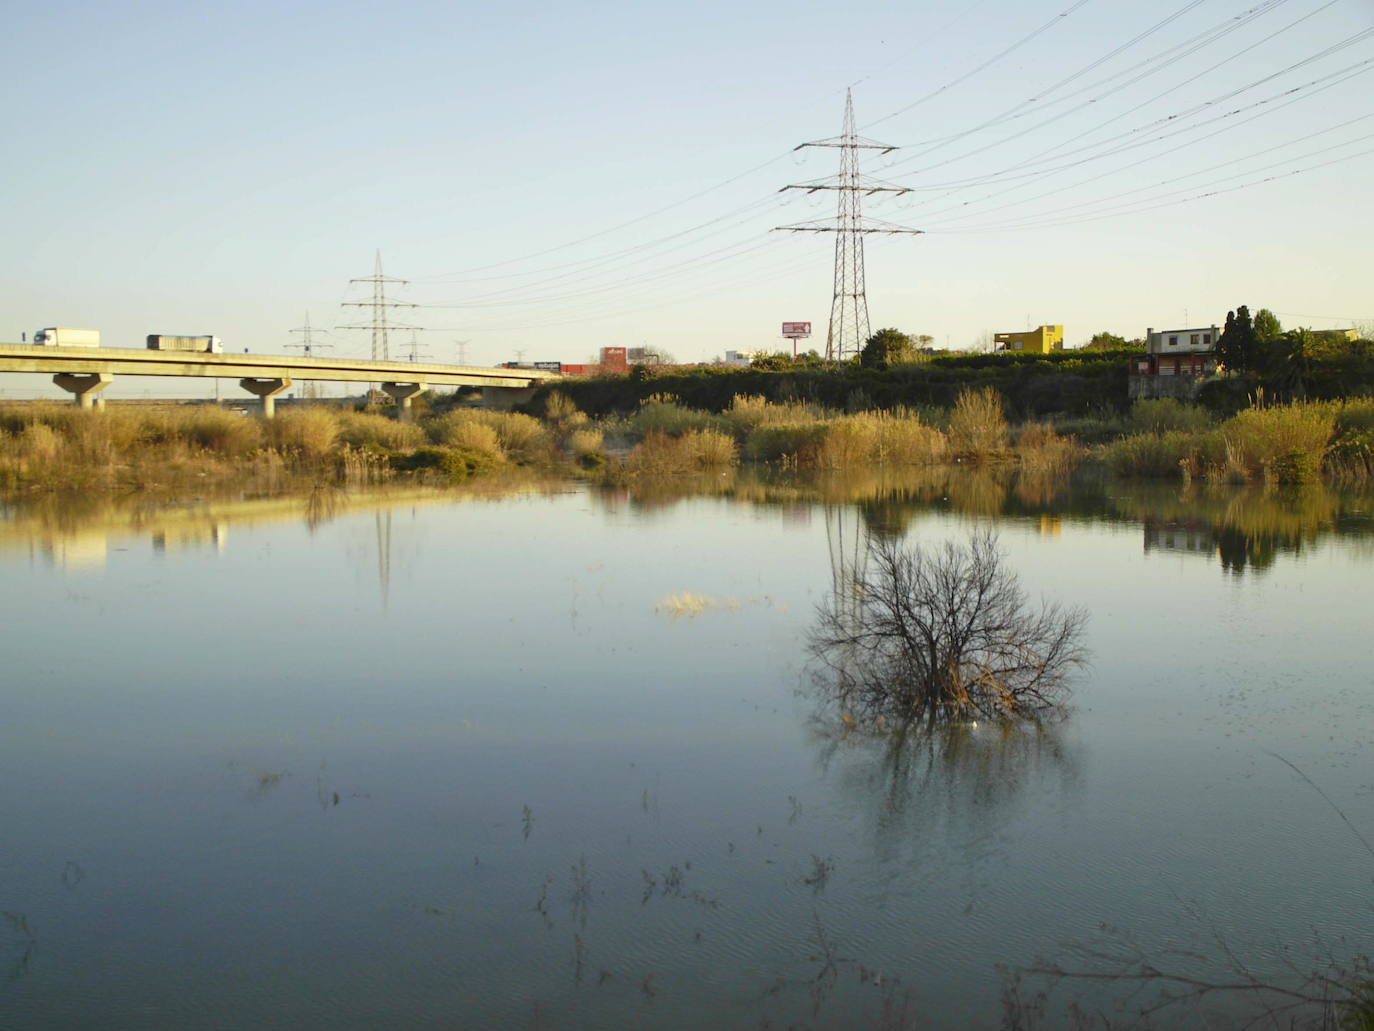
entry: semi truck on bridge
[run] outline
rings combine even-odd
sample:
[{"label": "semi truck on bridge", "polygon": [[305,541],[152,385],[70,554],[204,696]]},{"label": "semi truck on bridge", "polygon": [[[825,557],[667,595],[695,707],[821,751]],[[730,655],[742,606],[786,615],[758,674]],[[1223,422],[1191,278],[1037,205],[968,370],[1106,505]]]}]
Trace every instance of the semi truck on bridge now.
[{"label": "semi truck on bridge", "polygon": [[[155,350],[221,354],[223,350],[221,338],[210,335],[197,335],[193,336],[160,334],[149,334],[146,338],[146,349]],[[50,327],[34,331],[33,342],[35,346],[77,347],[96,348],[101,347],[100,330],[56,327]]]},{"label": "semi truck on bridge", "polygon": [[100,330],[50,327],[36,330],[33,335],[33,345],[38,346],[100,347]]},{"label": "semi truck on bridge", "polygon": [[215,336],[206,335],[196,336],[186,336],[151,334],[146,337],[146,349],[170,351],[185,351],[203,353],[224,353],[221,339]]}]

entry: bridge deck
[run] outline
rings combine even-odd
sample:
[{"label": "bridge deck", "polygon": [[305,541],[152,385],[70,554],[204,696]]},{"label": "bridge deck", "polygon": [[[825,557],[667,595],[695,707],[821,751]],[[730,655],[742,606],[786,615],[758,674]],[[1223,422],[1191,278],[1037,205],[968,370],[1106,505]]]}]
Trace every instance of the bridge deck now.
[{"label": "bridge deck", "polygon": [[52,374],[89,374],[204,377],[234,379],[287,379],[296,381],[371,382],[513,388],[530,388],[551,380],[563,379],[561,374],[543,370],[470,367],[432,363],[386,362],[357,359],[310,358],[263,354],[226,354],[128,349],[60,347],[0,343],[0,372]]}]

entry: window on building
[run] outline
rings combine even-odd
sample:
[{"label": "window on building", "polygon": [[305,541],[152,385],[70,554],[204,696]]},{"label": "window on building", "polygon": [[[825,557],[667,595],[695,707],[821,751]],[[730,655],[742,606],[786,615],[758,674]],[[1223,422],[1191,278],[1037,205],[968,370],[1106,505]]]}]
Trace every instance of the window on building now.
[{"label": "window on building", "polygon": [[1212,336],[1211,332],[1203,335],[1203,344],[1211,344],[1212,340]]},{"label": "window on building", "polygon": [[1178,342],[1178,335],[1172,335],[1168,337],[1168,342],[1170,346],[1177,346]]},{"label": "window on building", "polygon": [[1013,349],[1019,351],[1023,349],[1023,342],[1018,340],[1013,343]]},{"label": "window on building", "polygon": [[1200,342],[1200,334],[1191,334],[1190,339],[1190,346],[1197,346]]}]

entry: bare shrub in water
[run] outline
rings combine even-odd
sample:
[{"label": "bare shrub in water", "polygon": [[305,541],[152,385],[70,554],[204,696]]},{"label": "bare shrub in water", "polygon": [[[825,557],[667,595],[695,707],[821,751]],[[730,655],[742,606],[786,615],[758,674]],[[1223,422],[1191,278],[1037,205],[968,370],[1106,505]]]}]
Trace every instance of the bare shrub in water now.
[{"label": "bare shrub in water", "polygon": [[851,583],[853,605],[838,597],[835,607],[822,610],[809,649],[825,671],[842,719],[863,726],[901,726],[977,718],[1031,718],[1057,707],[1066,694],[1068,677],[1087,661],[1081,640],[1087,613],[1046,602],[1032,609],[991,534],[975,533],[966,546],[949,543],[938,549],[905,548],[889,539],[872,542],[867,570]]}]

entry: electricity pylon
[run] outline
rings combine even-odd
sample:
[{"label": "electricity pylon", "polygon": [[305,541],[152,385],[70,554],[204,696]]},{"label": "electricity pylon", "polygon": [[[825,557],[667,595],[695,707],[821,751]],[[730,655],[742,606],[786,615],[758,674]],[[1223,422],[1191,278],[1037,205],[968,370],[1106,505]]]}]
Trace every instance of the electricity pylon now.
[{"label": "electricity pylon", "polygon": [[407,360],[413,363],[418,362],[421,357],[428,358],[430,354],[419,351],[419,343],[417,334],[417,330],[412,329],[409,343],[405,346],[408,348]]},{"label": "electricity pylon", "polygon": [[349,283],[367,283],[372,285],[373,295],[371,301],[342,302],[342,306],[369,307],[373,310],[371,323],[336,327],[342,329],[370,329],[372,334],[372,360],[390,361],[389,332],[394,329],[419,330],[423,328],[399,323],[388,320],[388,308],[416,308],[417,304],[390,300],[386,296],[386,284],[410,285],[408,281],[383,275],[382,262],[379,249],[376,254],[374,275],[351,279]]},{"label": "electricity pylon", "polygon": [[924,231],[862,217],[860,202],[861,195],[909,193],[910,189],[867,177],[859,172],[858,151],[868,149],[889,153],[899,148],[856,135],[851,91],[847,91],[845,114],[841,136],[799,144],[794,151],[812,146],[841,149],[841,166],[837,176],[807,183],[786,185],[780,191],[803,190],[809,193],[832,189],[838,193],[838,211],[834,221],[822,220],[775,227],[779,230],[798,232],[834,232],[836,236],[832,306],[826,346],[826,359],[842,360],[858,354],[870,335],[865,283],[863,236],[872,233],[919,234]]},{"label": "electricity pylon", "polygon": [[[314,334],[320,331],[312,328],[310,324],[309,313],[307,310],[303,326],[291,330],[288,332],[301,334],[301,342],[285,344],[288,349],[301,349],[305,358],[313,357],[316,350],[332,349],[332,344],[319,343],[314,340]],[[310,399],[319,398],[319,383],[309,380],[302,385],[303,396]]]}]

